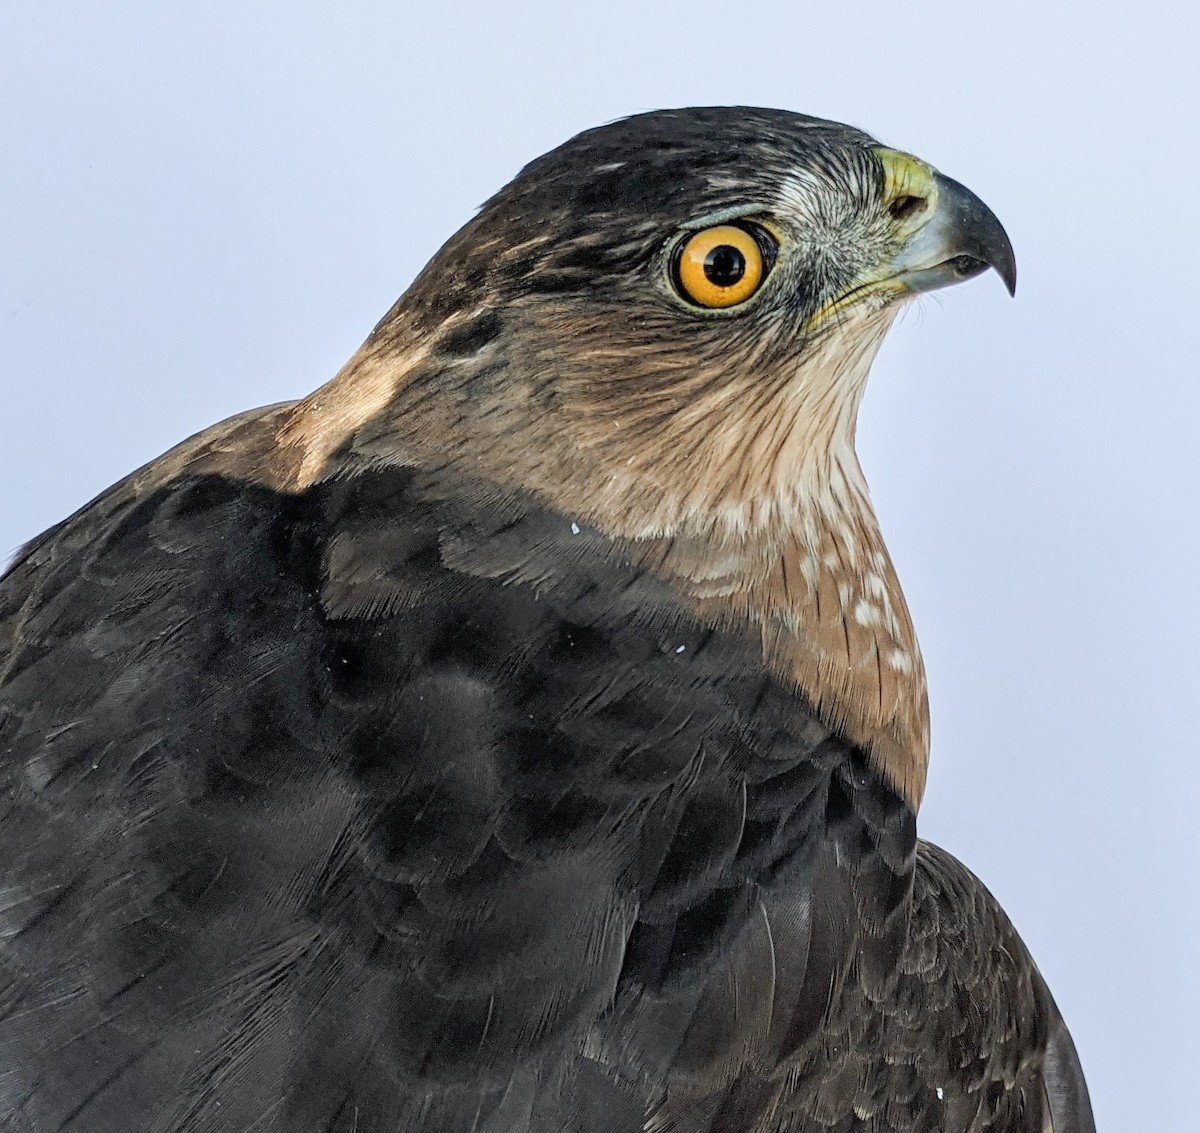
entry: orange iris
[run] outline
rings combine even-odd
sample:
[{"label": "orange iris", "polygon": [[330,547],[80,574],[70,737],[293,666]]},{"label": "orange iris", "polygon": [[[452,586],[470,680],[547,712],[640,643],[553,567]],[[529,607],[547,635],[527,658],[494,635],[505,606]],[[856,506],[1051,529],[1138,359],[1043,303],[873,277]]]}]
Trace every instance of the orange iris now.
[{"label": "orange iris", "polygon": [[762,251],[756,238],[743,228],[729,224],[722,224],[696,232],[686,239],[676,256],[675,271],[678,286],[686,298],[705,308],[725,308],[744,302],[757,291],[763,279],[765,266]]}]

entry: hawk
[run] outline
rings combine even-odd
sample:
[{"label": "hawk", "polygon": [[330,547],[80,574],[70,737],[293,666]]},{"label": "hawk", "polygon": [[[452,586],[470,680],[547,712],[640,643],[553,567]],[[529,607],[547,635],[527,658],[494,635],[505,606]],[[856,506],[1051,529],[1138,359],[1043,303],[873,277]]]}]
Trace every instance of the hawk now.
[{"label": "hawk", "polygon": [[332,382],[300,401],[245,413],[180,444],[23,548],[0,585],[0,1128],[28,1133],[774,1133],[829,1130],[1068,1133],[1093,1129],[1083,1078],[1068,1032],[1035,965],[997,902],[959,862],[915,833],[929,750],[925,683],[916,637],[853,450],[856,413],[875,351],[909,297],[993,269],[1014,288],[1014,255],[998,219],[964,186],[853,128],[781,111],[712,107],[645,114],[586,132],[528,166],[447,242]]}]

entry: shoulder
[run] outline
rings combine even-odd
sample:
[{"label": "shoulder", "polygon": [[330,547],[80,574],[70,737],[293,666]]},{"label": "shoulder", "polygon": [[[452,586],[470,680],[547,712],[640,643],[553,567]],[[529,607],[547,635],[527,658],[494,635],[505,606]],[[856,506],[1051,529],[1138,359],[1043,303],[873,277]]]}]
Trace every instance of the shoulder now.
[{"label": "shoulder", "polygon": [[104,538],[135,506],[167,496],[191,478],[210,475],[250,489],[276,487],[279,482],[274,434],[291,406],[287,403],[246,411],[199,432],[111,486],[87,504],[21,547],[0,577],[0,618],[16,600],[35,588],[49,566],[73,560],[78,566],[108,541]]}]

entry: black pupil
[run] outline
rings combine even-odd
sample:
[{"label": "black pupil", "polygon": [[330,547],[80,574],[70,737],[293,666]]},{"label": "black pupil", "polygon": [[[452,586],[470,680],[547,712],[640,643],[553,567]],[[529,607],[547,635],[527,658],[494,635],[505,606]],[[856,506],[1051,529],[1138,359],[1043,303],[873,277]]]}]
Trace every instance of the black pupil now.
[{"label": "black pupil", "polygon": [[719,245],[710,251],[704,261],[704,271],[707,278],[714,285],[720,287],[731,287],[743,278],[746,268],[746,260],[741,251],[730,245]]}]

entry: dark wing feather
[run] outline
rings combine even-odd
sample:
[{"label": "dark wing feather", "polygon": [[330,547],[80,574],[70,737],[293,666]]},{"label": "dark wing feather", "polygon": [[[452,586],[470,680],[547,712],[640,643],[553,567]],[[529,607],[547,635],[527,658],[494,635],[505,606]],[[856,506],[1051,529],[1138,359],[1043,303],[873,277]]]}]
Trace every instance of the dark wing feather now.
[{"label": "dark wing feather", "polygon": [[1048,1133],[1097,1133],[1088,1090],[1079,1056],[1065,1022],[1047,991],[1046,996],[1050,1001],[1049,1036],[1045,1059],[1044,1073],[1047,1107],[1049,1112]]},{"label": "dark wing feather", "polygon": [[392,470],[287,496],[221,475],[190,475],[121,486],[28,549],[0,586],[0,873],[0,1122],[15,1130],[125,1131],[595,1131],[760,1129],[842,1128],[857,1105],[877,1130],[931,1128],[930,1085],[946,1053],[1004,1038],[1001,1051],[949,1064],[947,1084],[1002,1107],[1010,1067],[1041,1094],[1036,1002],[1018,945],[1013,975],[988,976],[998,954],[971,936],[980,898],[916,862],[913,815],[851,749],[764,674],[754,640],[701,624],[666,586],[602,536],[495,486]]},{"label": "dark wing feather", "polygon": [[821,1045],[807,1061],[793,1065],[790,1089],[780,1102],[776,1128],[812,1132],[851,1128],[893,1133],[937,1130],[970,1133],[1094,1133],[1087,1092],[1068,1032],[1031,958],[1000,906],[975,876],[942,849],[922,841],[918,848],[908,942],[881,985],[859,968],[825,1018]]}]

